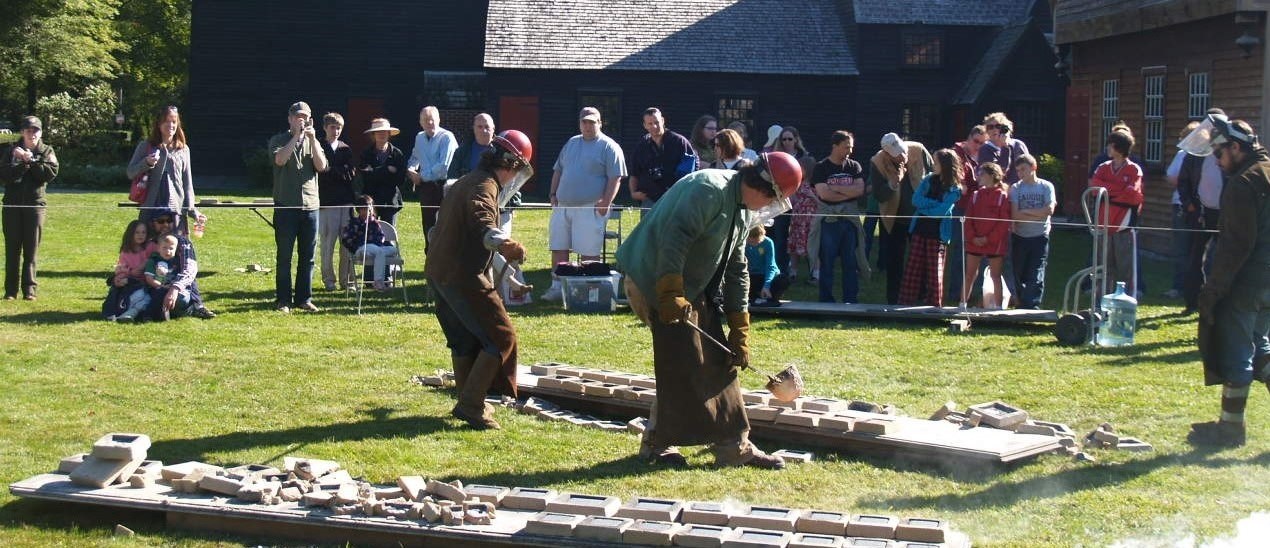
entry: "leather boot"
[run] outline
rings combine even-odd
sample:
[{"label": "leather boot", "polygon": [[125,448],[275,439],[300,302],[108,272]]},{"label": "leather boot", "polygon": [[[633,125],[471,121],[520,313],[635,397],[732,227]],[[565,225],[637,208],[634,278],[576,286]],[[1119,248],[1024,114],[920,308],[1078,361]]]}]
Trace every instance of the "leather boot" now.
[{"label": "leather boot", "polygon": [[452,415],[464,421],[473,428],[478,430],[491,429],[499,429],[500,425],[493,419],[493,407],[485,402],[485,396],[494,379],[501,371],[501,357],[481,351],[472,363],[471,369],[463,385],[458,394],[458,402],[452,410]]},{"label": "leather boot", "polygon": [[456,389],[456,392],[461,392],[471,371],[473,364],[476,360],[476,356],[452,356],[452,364]]}]

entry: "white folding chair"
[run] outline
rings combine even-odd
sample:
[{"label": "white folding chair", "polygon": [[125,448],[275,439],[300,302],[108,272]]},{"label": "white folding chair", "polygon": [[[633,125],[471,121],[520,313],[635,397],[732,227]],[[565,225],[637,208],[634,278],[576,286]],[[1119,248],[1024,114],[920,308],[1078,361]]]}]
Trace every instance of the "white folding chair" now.
[{"label": "white folding chair", "polygon": [[[387,258],[387,277],[391,282],[391,286],[395,288],[400,284],[404,305],[409,305],[408,294],[404,274],[404,263],[396,229],[391,223],[383,220],[377,220],[378,226],[384,237],[385,241],[397,249],[397,253]],[[369,258],[361,250],[353,255],[355,275],[355,288],[358,300],[358,314],[361,314],[363,294],[366,283],[366,270],[369,266],[367,262]]]}]

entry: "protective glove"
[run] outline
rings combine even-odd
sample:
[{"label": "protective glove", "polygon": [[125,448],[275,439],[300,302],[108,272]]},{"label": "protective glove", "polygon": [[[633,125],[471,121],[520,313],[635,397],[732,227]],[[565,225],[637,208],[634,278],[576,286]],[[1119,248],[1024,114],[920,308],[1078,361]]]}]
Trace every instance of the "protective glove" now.
[{"label": "protective glove", "polygon": [[656,283],[655,288],[658,316],[663,323],[672,324],[685,320],[688,316],[692,309],[691,303],[684,296],[684,284],[682,274],[668,274],[661,277]]},{"label": "protective glove", "polygon": [[734,312],[727,315],[727,320],[729,328],[728,345],[733,353],[730,365],[744,369],[749,367],[748,333],[750,326],[750,316],[748,312]]},{"label": "protective glove", "polygon": [[1215,307],[1219,299],[1214,291],[1208,291],[1202,290],[1198,296],[1198,309],[1200,321],[1210,325],[1214,324],[1215,318]]},{"label": "protective glove", "polygon": [[523,245],[513,240],[508,240],[499,245],[499,253],[509,262],[523,262],[524,260],[526,251]]}]

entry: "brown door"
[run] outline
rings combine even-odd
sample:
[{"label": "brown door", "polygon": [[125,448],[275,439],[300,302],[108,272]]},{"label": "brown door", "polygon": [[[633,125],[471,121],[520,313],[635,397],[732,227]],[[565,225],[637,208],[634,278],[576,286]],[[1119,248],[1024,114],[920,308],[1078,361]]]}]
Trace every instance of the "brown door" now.
[{"label": "brown door", "polygon": [[[342,140],[348,143],[353,152],[355,161],[359,158],[362,151],[369,147],[371,140],[364,132],[369,129],[371,120],[376,117],[384,117],[384,98],[349,98],[348,103],[348,113],[345,120],[345,129]],[[394,122],[394,127],[402,128],[401,122]]]},{"label": "brown door", "polygon": [[[496,125],[499,131],[510,129],[519,130],[527,136],[536,148],[539,148],[539,101],[538,96],[500,96],[499,101],[498,118]],[[525,184],[524,191],[533,192],[538,175]],[[535,154],[532,163],[536,173],[541,173],[539,155]]]},{"label": "brown door", "polygon": [[1062,188],[1062,200],[1059,205],[1064,213],[1070,215],[1081,215],[1080,197],[1087,186],[1090,157],[1090,138],[1091,128],[1090,123],[1091,93],[1088,85],[1077,84],[1067,87],[1066,108],[1066,121],[1064,177]]}]

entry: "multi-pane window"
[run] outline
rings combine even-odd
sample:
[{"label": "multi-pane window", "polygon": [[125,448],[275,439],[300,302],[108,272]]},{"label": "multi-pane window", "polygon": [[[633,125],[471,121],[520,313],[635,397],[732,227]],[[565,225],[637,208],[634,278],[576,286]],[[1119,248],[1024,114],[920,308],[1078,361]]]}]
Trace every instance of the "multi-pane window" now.
[{"label": "multi-pane window", "polygon": [[1188,118],[1193,119],[1200,119],[1204,117],[1209,108],[1210,94],[1209,76],[1207,72],[1202,73],[1190,73],[1189,78],[1188,113]]},{"label": "multi-pane window", "polygon": [[929,148],[933,148],[938,143],[939,109],[938,105],[923,104],[905,105],[901,112],[900,126],[904,139],[921,142]]},{"label": "multi-pane window", "polygon": [[434,105],[441,109],[459,109],[480,110],[486,108],[485,93],[485,72],[449,71],[424,71],[424,92],[421,98],[424,104]]},{"label": "multi-pane window", "polygon": [[937,67],[942,65],[942,35],[937,32],[921,30],[907,30],[902,33],[901,39],[902,45],[902,65],[910,67]]},{"label": "multi-pane window", "polygon": [[1101,148],[1105,148],[1106,144],[1106,138],[1110,133],[1112,127],[1119,118],[1119,80],[1104,80],[1103,85],[1102,112],[1102,129],[1100,138]]},{"label": "multi-pane window", "polygon": [[621,140],[622,118],[621,106],[622,100],[621,92],[617,90],[581,90],[578,95],[579,101],[578,110],[588,106],[597,108],[601,115],[601,128],[604,133],[616,139]]},{"label": "multi-pane window", "polygon": [[745,124],[748,133],[753,131],[754,125],[754,116],[755,98],[742,96],[719,96],[717,100],[717,116],[720,130],[724,128],[730,123],[739,121]]},{"label": "multi-pane window", "polygon": [[1144,87],[1144,110],[1145,132],[1144,161],[1149,162],[1160,162],[1162,158],[1164,126],[1164,96],[1165,78],[1163,74],[1145,76]]}]

